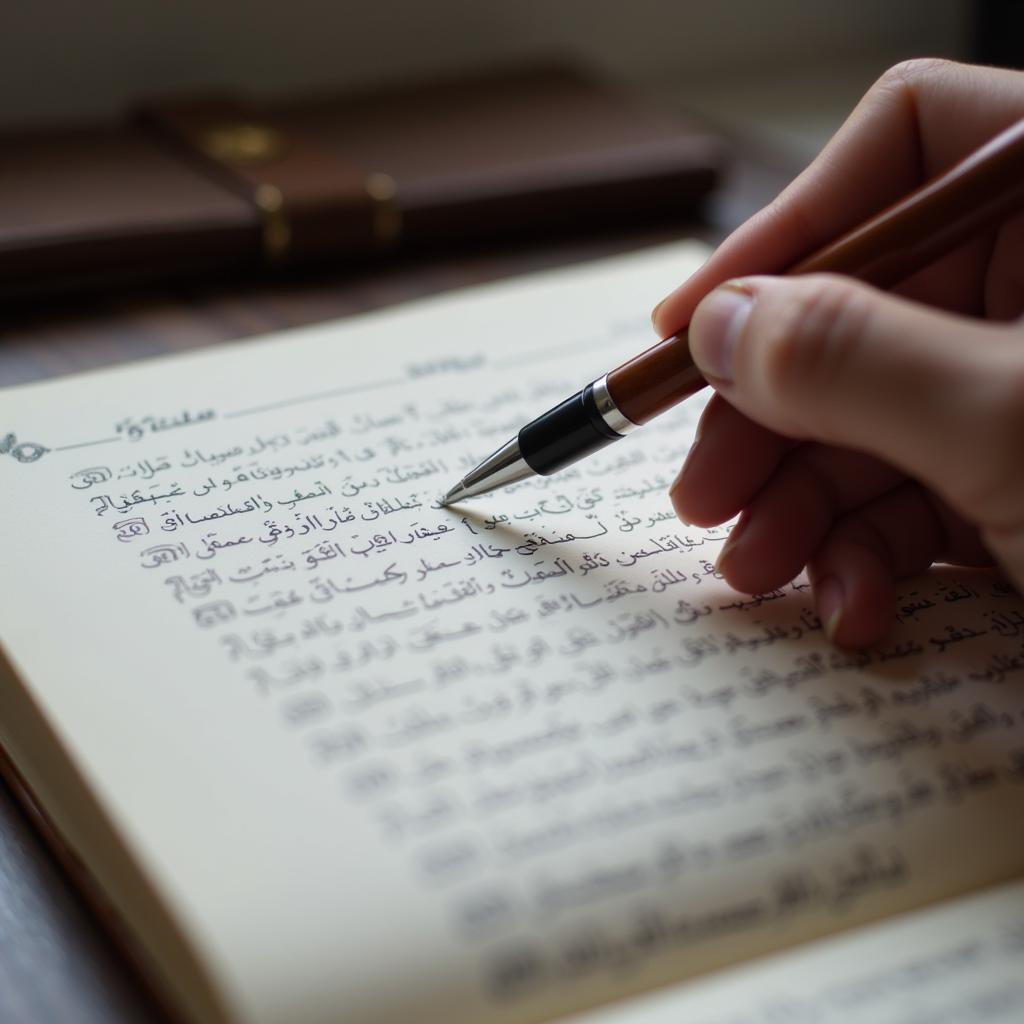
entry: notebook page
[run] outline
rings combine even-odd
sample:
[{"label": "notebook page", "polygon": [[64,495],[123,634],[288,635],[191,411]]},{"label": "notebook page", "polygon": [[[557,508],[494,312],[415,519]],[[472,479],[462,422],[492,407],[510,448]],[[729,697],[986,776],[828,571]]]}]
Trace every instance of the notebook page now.
[{"label": "notebook page", "polygon": [[856,931],[687,986],[675,986],[652,995],[566,1020],[565,1024],[781,1024],[988,1024],[1016,1024],[1024,1015],[1024,985],[1019,968],[1024,945],[1024,884],[1011,884]]},{"label": "notebook page", "polygon": [[30,692],[242,1020],[365,1021],[539,1021],[1019,873],[1024,606],[994,575],[943,571],[907,586],[898,632],[873,652],[841,654],[825,643],[804,581],[752,599],[730,592],[713,569],[726,529],[696,530],[675,521],[664,494],[690,442],[699,400],[571,470],[443,511],[435,497],[528,419],[651,341],[647,309],[703,259],[703,250],[684,244],[192,356],[9,391],[0,396],[2,573],[0,640]]}]

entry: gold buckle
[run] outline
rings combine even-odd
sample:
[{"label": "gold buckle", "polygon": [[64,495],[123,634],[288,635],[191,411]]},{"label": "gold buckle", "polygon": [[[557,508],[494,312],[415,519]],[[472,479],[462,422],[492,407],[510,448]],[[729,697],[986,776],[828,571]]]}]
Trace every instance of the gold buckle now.
[{"label": "gold buckle", "polygon": [[205,131],[200,140],[200,147],[208,157],[222,163],[251,166],[277,159],[286,151],[287,143],[282,133],[270,127],[254,123],[237,122],[218,125]]}]

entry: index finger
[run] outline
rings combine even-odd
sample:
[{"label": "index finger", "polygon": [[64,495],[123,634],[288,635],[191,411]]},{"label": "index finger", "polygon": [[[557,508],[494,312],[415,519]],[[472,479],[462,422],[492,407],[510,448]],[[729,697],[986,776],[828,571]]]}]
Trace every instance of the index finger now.
[{"label": "index finger", "polygon": [[700,269],[656,307],[652,318],[659,337],[667,337],[685,328],[699,300],[725,280],[754,273],[778,273],[891,204],[1019,119],[1024,108],[1024,73],[999,69],[975,67],[936,60],[918,60],[895,66],[878,79],[816,159],[774,201],[733,232]]}]

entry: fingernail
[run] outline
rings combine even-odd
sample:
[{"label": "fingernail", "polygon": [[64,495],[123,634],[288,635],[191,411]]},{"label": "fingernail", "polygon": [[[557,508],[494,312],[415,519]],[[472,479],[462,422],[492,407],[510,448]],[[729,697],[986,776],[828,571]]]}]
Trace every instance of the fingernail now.
[{"label": "fingernail", "polygon": [[844,594],[842,586],[837,577],[829,575],[817,583],[816,590],[817,609],[825,632],[830,641],[834,641],[835,634],[842,616]]},{"label": "fingernail", "polygon": [[735,550],[742,535],[745,532],[749,519],[741,517],[731,529],[722,549],[719,554],[715,564],[716,570],[724,575],[723,565],[732,557]]},{"label": "fingernail", "polygon": [[676,517],[682,525],[689,526],[693,525],[682,511],[675,491],[669,491],[670,502]]},{"label": "fingernail", "polygon": [[679,491],[690,460],[688,456],[669,488],[668,495],[676,516],[680,522],[687,526],[692,525],[682,510]]},{"label": "fingernail", "polygon": [[651,319],[652,325],[656,325],[656,321],[658,313],[660,309],[664,304],[665,300],[663,299],[656,304],[651,313]]},{"label": "fingernail", "polygon": [[682,465],[669,487],[669,496],[678,519],[686,525],[692,525],[682,512],[680,506],[679,493],[683,485],[684,479],[690,468],[693,461],[696,442],[691,446],[685,457]]},{"label": "fingernail", "polygon": [[698,368],[707,376],[727,383],[733,380],[733,355],[737,339],[752,308],[753,298],[751,291],[743,282],[729,281],[712,291],[697,307],[689,328],[690,349]]}]

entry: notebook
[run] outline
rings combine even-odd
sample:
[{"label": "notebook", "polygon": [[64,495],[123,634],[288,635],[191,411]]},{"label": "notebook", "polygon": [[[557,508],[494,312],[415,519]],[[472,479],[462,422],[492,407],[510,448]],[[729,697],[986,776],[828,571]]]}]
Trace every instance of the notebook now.
[{"label": "notebook", "polygon": [[558,1020],[764,1024],[811,1021],[1019,1020],[1024,1001],[1018,967],[1024,942],[1024,698],[1024,602],[996,573],[940,567],[904,586],[894,633],[875,649],[848,653],[827,644],[804,578],[761,596],[733,593],[714,569],[728,526],[701,530],[675,520],[665,493],[692,439],[700,398],[570,469],[442,510],[438,496],[527,420],[653,341],[647,310],[707,255],[696,243],[682,243],[224,347],[5,390],[0,396],[0,734],[9,772],[33,802],[79,878],[173,1014],[185,1022],[532,1024]]}]

